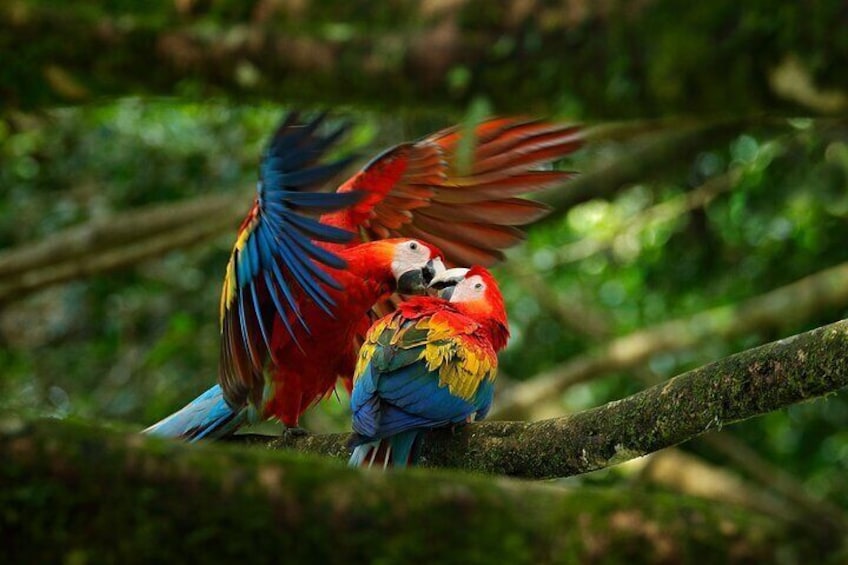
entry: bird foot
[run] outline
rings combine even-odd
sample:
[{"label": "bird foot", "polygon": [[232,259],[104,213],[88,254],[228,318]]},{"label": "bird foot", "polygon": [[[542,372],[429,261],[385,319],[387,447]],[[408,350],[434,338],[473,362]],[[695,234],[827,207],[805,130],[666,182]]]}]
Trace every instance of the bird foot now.
[{"label": "bird foot", "polygon": [[298,427],[287,427],[283,432],[283,436],[289,438],[300,438],[308,436],[312,434],[304,428]]}]

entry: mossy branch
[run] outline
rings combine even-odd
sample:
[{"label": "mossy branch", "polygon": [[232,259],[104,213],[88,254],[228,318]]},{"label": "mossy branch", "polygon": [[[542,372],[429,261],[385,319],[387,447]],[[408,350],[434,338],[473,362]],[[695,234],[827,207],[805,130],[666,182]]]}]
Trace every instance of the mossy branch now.
[{"label": "mossy branch", "polygon": [[494,417],[518,419],[526,417],[528,410],[539,403],[549,401],[571,386],[617,371],[637,367],[652,356],[663,352],[685,349],[718,338],[726,339],[765,329],[780,328],[809,319],[812,314],[842,308],[848,303],[848,263],[843,263],[771,291],[735,304],[716,307],[688,316],[667,321],[612,340],[588,353],[573,358],[505,391],[495,408]]},{"label": "mossy branch", "polygon": [[[748,350],[686,373],[624,399],[568,416],[531,423],[488,421],[453,430],[441,430],[427,434],[421,453],[423,465],[465,469],[535,479],[570,476],[611,466],[691,439],[711,430],[840,390],[848,385],[848,319],[804,333]],[[316,436],[287,435],[279,438],[255,436],[238,437],[240,441],[259,442],[271,448],[290,448],[342,458],[347,458],[346,433]]]},{"label": "mossy branch", "polygon": [[[712,561],[771,561],[788,552],[803,561],[816,562],[839,545],[844,537],[815,533],[770,516],[760,516],[725,504],[637,491],[569,490],[423,469],[388,474],[345,469],[340,463],[289,453],[215,445],[193,446],[67,422],[45,420],[27,424],[11,416],[0,421],[0,531],[9,542],[1,550],[10,562],[81,561],[95,554],[99,560],[147,560],[240,558],[248,554],[267,561],[282,554],[295,561],[435,560],[449,555],[461,561],[560,562],[567,559],[586,560],[677,562],[693,559]],[[422,451],[423,463],[537,478],[575,474],[612,465],[689,439],[717,427],[848,387],[848,321],[843,321],[757,348],[689,372],[634,396],[568,417],[534,423],[492,422],[428,434]],[[346,458],[345,434],[306,437],[293,435],[262,441],[272,447],[287,447]]]},{"label": "mossy branch", "polygon": [[527,563],[598,562],[771,562],[788,553],[801,561],[818,562],[839,543],[837,539],[824,541],[771,516],[760,515],[732,505],[636,489],[577,490],[449,472],[418,469],[388,473],[348,469],[338,462],[304,455],[217,445],[192,446],[65,421],[44,420],[26,424],[6,417],[0,426],[0,533],[6,541],[0,551],[6,562],[219,562],[249,559],[254,562],[326,563],[394,562]]}]

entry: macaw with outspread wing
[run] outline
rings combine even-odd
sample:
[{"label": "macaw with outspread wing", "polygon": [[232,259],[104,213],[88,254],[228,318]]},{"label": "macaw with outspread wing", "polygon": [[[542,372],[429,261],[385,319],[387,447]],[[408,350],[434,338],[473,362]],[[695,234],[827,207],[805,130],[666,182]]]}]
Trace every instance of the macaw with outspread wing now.
[{"label": "macaw with outspread wing", "polygon": [[350,157],[328,162],[321,159],[344,133],[347,126],[328,129],[323,115],[301,125],[292,113],[278,128],[262,159],[256,200],[242,224],[227,269],[220,303],[221,335],[219,382],[183,409],[145,430],[152,434],[192,439],[227,435],[246,422],[274,417],[293,428],[305,410],[334,390],[338,377],[351,381],[358,347],[371,322],[370,310],[393,293],[421,293],[429,279],[443,269],[442,257],[456,264],[491,263],[503,257],[501,251],[524,237],[519,227],[545,215],[545,205],[515,196],[563,183],[571,173],[541,168],[577,149],[583,140],[577,126],[514,118],[487,119],[472,130],[473,141],[467,164],[459,162],[460,145],[468,141],[461,127],[441,131],[416,142],[401,144],[382,153],[332,193],[317,192],[349,164]]},{"label": "macaw with outspread wing", "polygon": [[370,329],[359,356],[351,399],[354,433],[351,443],[355,448],[348,464],[355,466],[403,467],[414,462],[420,432],[439,427],[462,424],[484,418],[491,407],[498,361],[497,354],[506,344],[509,334],[504,302],[494,277],[481,266],[468,269],[451,269],[435,276],[430,285],[442,285],[441,297],[415,297],[400,304],[395,312],[377,321]]}]

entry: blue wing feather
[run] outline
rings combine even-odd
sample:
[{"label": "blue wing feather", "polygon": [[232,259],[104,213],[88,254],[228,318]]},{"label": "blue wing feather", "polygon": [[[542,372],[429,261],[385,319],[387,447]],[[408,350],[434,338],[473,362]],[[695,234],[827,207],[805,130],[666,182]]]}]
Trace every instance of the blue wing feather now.
[{"label": "blue wing feather", "polygon": [[323,224],[318,221],[311,218],[301,216],[291,215],[287,220],[301,232],[308,236],[324,241],[328,241],[338,243],[343,243],[349,239],[349,232],[335,227]]},{"label": "blue wing feather", "polygon": [[428,370],[423,360],[418,360],[399,369],[382,372],[371,362],[356,381],[351,398],[354,430],[367,441],[388,437],[409,430],[419,428],[433,428],[455,423],[460,423],[479,410],[481,405],[490,405],[493,388],[490,382],[488,387],[481,386],[470,402],[451,394],[447,387],[440,386],[438,372]]},{"label": "blue wing feather", "polygon": [[[279,250],[281,256],[286,262],[292,275],[298,283],[313,301],[317,303],[328,315],[332,315],[331,308],[335,303],[324,288],[317,282],[314,267],[309,258],[298,253],[290,235],[280,231],[279,238],[280,245]],[[339,284],[334,279],[330,278],[331,285],[341,289]]]},{"label": "blue wing feather", "polygon": [[[318,212],[330,208],[350,206],[361,198],[360,194],[342,193],[325,193],[315,194],[299,192],[307,185],[320,184],[330,179],[349,163],[350,158],[341,159],[328,164],[317,165],[306,168],[295,168],[316,161],[327,147],[343,133],[342,127],[325,137],[313,136],[325,117],[321,114],[303,127],[293,127],[296,116],[289,116],[278,129],[266,153],[261,168],[261,178],[258,189],[261,204],[259,216],[259,228],[269,227],[275,235],[289,231],[301,231],[316,240],[342,243],[350,240],[354,234],[325,225],[313,219],[299,215],[291,208],[300,207],[305,212]],[[301,263],[310,259],[286,252],[286,243],[275,237],[277,246],[265,248],[272,251],[271,256],[262,253],[262,262],[250,257],[246,258],[250,275],[245,281],[252,280],[260,270],[269,268],[267,264],[281,260],[285,268],[291,269],[293,263]],[[318,283],[313,277],[303,276],[297,281],[303,286],[317,292]],[[331,261],[333,268],[343,268],[344,262],[335,255]],[[254,234],[248,240],[248,249],[255,252]],[[315,259],[327,261],[330,254],[326,253]]]},{"label": "blue wing feather", "polygon": [[310,151],[291,152],[286,155],[281,156],[275,166],[287,169],[297,169],[305,166],[312,162],[328,148],[335,144],[350,128],[350,123],[344,123],[327,135],[314,141]]},{"label": "blue wing feather", "polygon": [[257,296],[256,285],[255,283],[249,285],[251,293],[251,299],[254,307],[254,311],[263,341],[267,350],[268,350],[273,359],[273,353],[268,335],[259,305],[259,300]]},{"label": "blue wing feather", "polygon": [[325,115],[319,115],[304,125],[297,125],[299,115],[291,112],[280,124],[265,151],[260,166],[260,179],[257,185],[257,206],[253,220],[245,228],[247,232],[233,253],[235,280],[228,281],[235,294],[223,296],[224,315],[229,320],[221,329],[229,334],[222,337],[220,380],[229,399],[236,405],[244,400],[244,384],[251,389],[261,383],[264,363],[269,357],[268,312],[262,312],[267,304],[281,319],[291,337],[296,340],[295,329],[290,321],[292,314],[309,331],[296,301],[295,287],[299,287],[330,316],[335,305],[325,286],[340,288],[339,282],[324,268],[343,269],[346,263],[337,255],[318,246],[316,242],[343,243],[355,237],[352,233],[322,224],[309,216],[347,207],[361,200],[361,193],[314,193],[350,163],[351,157],[322,162],[323,155],[346,132],[347,126],[337,127],[322,135]]},{"label": "blue wing feather", "polygon": [[351,394],[351,405],[356,423],[355,428],[357,432],[367,437],[376,437],[378,433],[378,428],[380,412],[380,400],[376,393],[376,386],[372,369],[369,364],[360,376]]},{"label": "blue wing feather", "polygon": [[[354,432],[350,444],[354,449],[348,465],[386,466],[390,461],[393,466],[403,467],[414,461],[418,434],[424,430],[467,422],[471,416],[482,419],[490,408],[494,391],[492,379],[484,378],[469,399],[452,394],[449,387],[440,385],[440,366],[431,371],[424,355],[426,347],[431,344],[429,327],[425,319],[406,320],[397,312],[393,319],[383,324],[378,334],[370,334],[362,352],[367,361],[357,374],[351,396]],[[441,361],[445,363],[462,362],[458,356]]]},{"label": "blue wing feather", "polygon": [[291,172],[283,173],[275,173],[279,175],[276,183],[294,187],[302,187],[324,182],[337,174],[344,168],[350,164],[352,158],[346,158],[331,163]]},{"label": "blue wing feather", "polygon": [[[278,188],[270,188],[266,186],[263,190],[265,194],[269,194],[276,198],[285,198],[287,202],[290,206],[283,210],[287,210],[293,206],[308,206],[324,212],[340,208],[344,208],[358,202],[362,197],[361,193],[356,192],[330,193],[322,193],[300,192],[289,190],[284,187]],[[266,199],[273,205],[273,199]]]},{"label": "blue wing feather", "polygon": [[342,288],[332,276],[330,273],[316,266],[314,262],[308,260],[308,257],[322,258],[326,256],[328,260],[324,264],[330,267],[340,269],[345,267],[345,262],[333,253],[325,250],[316,246],[307,238],[299,234],[293,232],[284,235],[290,245],[297,248],[307,259],[300,262],[304,267],[316,278],[328,286],[341,290]]}]

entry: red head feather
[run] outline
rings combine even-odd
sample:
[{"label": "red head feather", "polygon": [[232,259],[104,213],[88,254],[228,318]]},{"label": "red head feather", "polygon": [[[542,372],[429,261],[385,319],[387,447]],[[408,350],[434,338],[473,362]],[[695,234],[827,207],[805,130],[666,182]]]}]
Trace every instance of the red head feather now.
[{"label": "red head feather", "polygon": [[[458,283],[450,302],[459,310],[479,323],[487,330],[492,343],[496,350],[500,350],[505,346],[509,336],[508,322],[503,297],[499,289],[497,281],[488,270],[480,266],[473,266],[466,274],[463,280]],[[485,287],[481,295],[474,286],[480,278]]]}]

